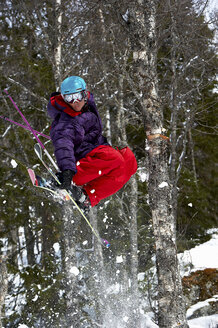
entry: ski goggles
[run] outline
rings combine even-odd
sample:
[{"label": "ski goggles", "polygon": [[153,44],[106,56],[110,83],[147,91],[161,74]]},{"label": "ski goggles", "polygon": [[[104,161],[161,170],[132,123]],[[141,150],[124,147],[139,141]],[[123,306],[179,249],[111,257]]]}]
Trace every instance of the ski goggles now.
[{"label": "ski goggles", "polygon": [[86,92],[85,90],[77,93],[69,94],[62,95],[63,98],[65,102],[70,103],[72,103],[79,102],[86,98]]}]

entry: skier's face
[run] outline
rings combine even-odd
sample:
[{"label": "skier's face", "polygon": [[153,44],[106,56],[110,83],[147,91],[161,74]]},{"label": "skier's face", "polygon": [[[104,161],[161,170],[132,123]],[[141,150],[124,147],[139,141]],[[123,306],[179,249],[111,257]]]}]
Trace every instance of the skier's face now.
[{"label": "skier's face", "polygon": [[77,102],[72,103],[68,103],[70,104],[68,105],[72,107],[74,111],[78,112],[81,111],[82,107],[85,105],[85,101],[83,98],[82,100]]}]

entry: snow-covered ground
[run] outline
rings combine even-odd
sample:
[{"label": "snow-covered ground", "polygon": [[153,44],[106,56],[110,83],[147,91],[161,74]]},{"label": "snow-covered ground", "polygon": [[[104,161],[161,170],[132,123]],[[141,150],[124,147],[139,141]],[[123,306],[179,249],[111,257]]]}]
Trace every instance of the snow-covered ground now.
[{"label": "snow-covered ground", "polygon": [[188,322],[190,328],[217,328],[218,326],[218,314],[204,317],[202,317],[190,320]]},{"label": "snow-covered ground", "polygon": [[182,276],[189,275],[191,272],[199,270],[203,270],[207,268],[218,268],[218,229],[210,229],[207,233],[212,234],[212,238],[208,241],[202,244],[184,252],[184,253],[178,255],[181,266],[181,274]]},{"label": "snow-covered ground", "polygon": [[[178,255],[181,265],[181,273],[183,276],[189,274],[194,271],[201,270],[208,268],[218,268],[218,229],[214,229],[207,232],[212,233],[212,237],[210,240],[183,253]],[[190,328],[218,328],[218,314],[194,319],[188,321]],[[199,302],[188,309],[187,314],[188,318],[194,311],[203,307],[207,305],[209,301],[218,301],[218,295],[214,295],[213,299],[208,299],[203,302]]]}]

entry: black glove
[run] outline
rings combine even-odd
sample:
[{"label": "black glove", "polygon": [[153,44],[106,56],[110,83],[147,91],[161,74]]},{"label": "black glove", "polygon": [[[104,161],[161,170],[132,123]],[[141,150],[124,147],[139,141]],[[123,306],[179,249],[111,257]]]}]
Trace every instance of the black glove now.
[{"label": "black glove", "polygon": [[60,182],[61,182],[61,184],[57,186],[61,189],[64,189],[69,190],[71,188],[71,184],[74,173],[74,172],[68,169],[62,172],[57,174],[58,177]]}]

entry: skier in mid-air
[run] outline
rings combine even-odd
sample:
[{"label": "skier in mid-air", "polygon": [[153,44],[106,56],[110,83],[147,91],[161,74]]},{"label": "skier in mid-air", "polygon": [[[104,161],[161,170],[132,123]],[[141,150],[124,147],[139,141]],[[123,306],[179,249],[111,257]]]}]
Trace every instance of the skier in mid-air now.
[{"label": "skier in mid-air", "polygon": [[50,133],[58,166],[61,172],[57,174],[61,183],[60,188],[65,189],[71,192],[74,199],[85,210],[98,204],[99,201],[117,192],[130,178],[137,171],[137,163],[134,155],[128,147],[121,149],[115,149],[110,145],[102,134],[102,123],[94,101],[94,97],[86,88],[86,83],[81,77],[75,76],[70,76],[63,81],[61,85],[60,92],[55,92],[52,94],[48,104],[48,114],[53,120]]}]

